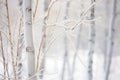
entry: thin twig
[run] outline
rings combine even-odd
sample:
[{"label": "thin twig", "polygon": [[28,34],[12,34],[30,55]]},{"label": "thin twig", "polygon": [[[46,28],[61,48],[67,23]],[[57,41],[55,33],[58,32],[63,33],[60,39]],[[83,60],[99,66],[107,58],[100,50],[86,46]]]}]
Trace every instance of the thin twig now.
[{"label": "thin twig", "polygon": [[50,3],[48,8],[47,15],[45,17],[45,21],[48,20],[49,16],[50,16],[50,12],[52,7],[56,1],[56,0],[52,2],[52,0],[50,0]]},{"label": "thin twig", "polygon": [[12,36],[11,31],[10,20],[9,13],[8,4],[8,0],[6,0],[6,8],[7,16],[8,22],[7,20],[8,24],[8,28],[10,41],[11,54],[12,58],[12,64],[14,76],[14,79],[16,80],[16,72],[14,60],[14,54],[13,49]]},{"label": "thin twig", "polygon": [[42,38],[40,44],[39,51],[38,49],[37,61],[36,72],[38,70],[39,64],[40,53],[41,51],[44,40],[44,38],[46,35],[46,27],[43,32]]},{"label": "thin twig", "polygon": [[36,0],[35,12],[33,14],[33,21],[34,21],[36,14],[38,6],[39,0]]}]

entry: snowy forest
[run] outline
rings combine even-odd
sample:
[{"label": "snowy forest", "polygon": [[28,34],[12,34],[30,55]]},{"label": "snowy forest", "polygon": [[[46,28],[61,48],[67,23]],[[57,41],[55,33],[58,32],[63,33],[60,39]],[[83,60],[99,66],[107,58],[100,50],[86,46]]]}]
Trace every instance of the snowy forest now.
[{"label": "snowy forest", "polygon": [[0,80],[120,80],[120,40],[120,22],[119,24],[120,18],[120,0],[0,0]]}]

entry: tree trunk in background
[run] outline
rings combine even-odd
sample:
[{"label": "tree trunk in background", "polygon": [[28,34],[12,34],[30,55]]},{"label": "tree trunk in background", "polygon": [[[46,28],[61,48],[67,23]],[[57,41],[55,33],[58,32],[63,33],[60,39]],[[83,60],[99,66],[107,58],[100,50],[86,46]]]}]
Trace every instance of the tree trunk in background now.
[{"label": "tree trunk in background", "polygon": [[[64,39],[65,51],[63,60],[63,64],[62,71],[61,80],[66,80],[64,79],[65,75],[65,71],[68,60],[68,49],[67,36],[66,31],[64,35]],[[70,74],[69,77],[71,78]],[[70,78],[69,80],[71,80]],[[68,67],[69,67],[69,66],[68,65]]]},{"label": "tree trunk in background", "polygon": [[28,61],[27,59],[28,71],[28,76],[30,79],[31,80],[36,80],[35,75],[33,78],[33,76],[35,73],[35,56],[33,42],[32,26],[32,0],[25,0],[23,1],[24,5],[24,34],[25,42],[25,46],[27,57]]},{"label": "tree trunk in background", "polygon": [[[90,33],[89,40],[89,49],[88,52],[89,50],[88,55],[88,80],[93,80],[93,55],[94,51],[95,39],[95,23],[96,22],[92,21],[90,23],[90,28],[89,35]],[[94,15],[95,11],[94,4],[93,7],[91,9],[90,16],[90,20],[93,20],[95,17],[95,13]],[[96,0],[91,0],[91,4],[93,4],[95,1]]]},{"label": "tree trunk in background", "polygon": [[114,38],[114,30],[115,20],[115,16],[116,10],[117,0],[113,0],[112,4],[113,2],[112,9],[112,16],[110,21],[110,25],[108,26],[108,30],[107,43],[107,49],[106,56],[107,54],[106,59],[107,57],[106,62],[106,67],[105,70],[106,68],[105,73],[105,80],[109,80],[110,69],[112,61],[112,56],[113,50],[114,40],[113,42]]},{"label": "tree trunk in background", "polygon": [[[65,30],[64,39],[64,44],[65,48],[64,46],[65,50],[64,56],[63,59],[63,64],[62,71],[61,80],[64,80],[65,76],[66,68],[67,66],[68,74],[69,77],[67,78],[70,80],[72,79],[72,74],[71,73],[69,61],[68,56],[68,43],[69,45],[67,35],[67,29]],[[69,9],[71,0],[69,1],[67,1],[66,4],[66,8],[65,13],[64,20],[67,20],[69,16]]]},{"label": "tree trunk in background", "polygon": [[[106,62],[107,56],[106,51],[107,53],[107,39],[108,31],[107,26],[106,24],[105,32],[105,36],[104,47],[105,47],[104,50],[104,71],[106,67]],[[109,20],[108,21],[109,14],[108,16],[110,9],[109,11],[109,6],[108,1],[110,0],[106,0],[105,2],[105,6],[106,14],[105,12],[106,18],[106,23],[107,25],[108,24]]]},{"label": "tree trunk in background", "polygon": [[[80,45],[80,38],[83,25],[82,24],[78,26],[78,30],[76,44],[76,49],[73,57],[72,68],[72,73],[71,71],[72,75],[72,79],[70,80],[74,80],[74,76],[76,64],[78,53]],[[81,10],[84,9],[84,2],[85,1],[81,0],[80,7],[81,5]],[[81,17],[83,17],[82,14],[82,12],[80,13]]]}]

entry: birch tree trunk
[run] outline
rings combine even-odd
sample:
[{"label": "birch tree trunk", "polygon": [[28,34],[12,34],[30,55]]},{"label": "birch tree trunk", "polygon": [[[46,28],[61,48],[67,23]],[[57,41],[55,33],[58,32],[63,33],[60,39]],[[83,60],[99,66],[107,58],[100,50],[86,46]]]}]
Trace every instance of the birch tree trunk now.
[{"label": "birch tree trunk", "polygon": [[[94,51],[95,37],[95,23],[96,22],[92,21],[90,23],[90,28],[89,35],[90,33],[89,38],[89,46],[88,59],[88,80],[93,80],[93,68],[92,70],[93,66],[93,55]],[[94,13],[95,13],[94,4],[93,7],[91,9],[90,15],[90,19],[93,20],[95,16]],[[91,0],[91,4],[93,4],[95,1],[96,0]]]},{"label": "birch tree trunk", "polygon": [[[43,39],[42,51],[42,55],[40,61],[41,59],[40,68],[39,79],[42,80],[43,80],[44,76],[45,66],[45,62],[46,56],[45,58],[46,53],[45,49],[46,51],[46,32],[45,30],[46,30],[46,24],[47,26],[46,21],[46,17],[45,19],[44,17],[43,22],[42,32],[43,30],[44,35],[43,33],[43,37],[44,41]],[[45,14],[48,9],[49,4],[48,3],[49,1],[48,0],[44,0],[43,4],[44,2],[44,10],[43,8],[44,12]],[[44,32],[44,30],[45,31],[45,33]]]},{"label": "birch tree trunk", "polygon": [[18,40],[17,53],[17,60],[16,64],[17,66],[17,73],[16,71],[17,75],[17,80],[23,80],[23,68],[22,55],[24,46],[23,42],[24,44],[22,36],[23,37],[22,33],[21,35],[20,33],[20,38]]},{"label": "birch tree trunk", "polygon": [[115,17],[116,10],[117,0],[111,0],[113,1],[112,4],[113,2],[112,9],[112,16],[110,22],[110,24],[108,28],[108,32],[107,43],[107,50],[106,55],[107,53],[106,59],[107,57],[106,62],[106,67],[105,70],[106,68],[105,73],[105,80],[109,80],[110,70],[111,65],[112,61],[113,47],[114,43],[113,38],[114,40],[114,31],[115,19],[116,15]]},{"label": "birch tree trunk", "polygon": [[23,28],[23,0],[18,0],[18,5],[20,13],[20,22],[19,29],[18,33],[19,31],[18,36],[17,50],[17,59],[16,60],[17,70],[16,74],[17,72],[17,80],[22,80],[23,78],[23,73],[22,75],[23,69],[22,56],[24,46],[23,37],[23,31],[21,31]]},{"label": "birch tree trunk", "polygon": [[36,80],[36,78],[32,76],[35,74],[35,56],[33,43],[32,28],[32,0],[25,0],[23,1],[24,5],[24,34],[25,42],[25,46],[27,57],[28,61],[27,59],[28,71],[28,76],[30,79],[31,80]]}]

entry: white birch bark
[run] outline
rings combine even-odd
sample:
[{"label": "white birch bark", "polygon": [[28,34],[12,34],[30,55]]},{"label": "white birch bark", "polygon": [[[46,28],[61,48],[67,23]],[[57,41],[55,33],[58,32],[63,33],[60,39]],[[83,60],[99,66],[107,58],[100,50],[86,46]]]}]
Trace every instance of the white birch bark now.
[{"label": "white birch bark", "polygon": [[[24,48],[23,34],[23,31],[21,34],[21,26],[20,24],[19,35],[17,49],[17,58],[16,62],[17,68],[17,73],[16,71],[17,75],[17,80],[22,80],[23,78],[23,67],[22,56]],[[19,23],[22,24],[22,22]],[[20,21],[22,20],[21,18]]]},{"label": "white birch bark", "polygon": [[25,46],[27,57],[28,61],[27,59],[28,71],[28,76],[30,79],[31,80],[35,80],[35,77],[32,76],[35,74],[35,56],[33,42],[32,26],[32,0],[25,0],[23,1],[24,5],[24,34],[25,42]]},{"label": "white birch bark", "polygon": [[114,31],[115,19],[116,15],[115,17],[116,10],[117,0],[111,0],[113,1],[112,4],[113,2],[112,9],[112,15],[109,26],[108,25],[108,30],[107,43],[107,49],[106,56],[107,54],[106,59],[107,57],[106,62],[106,67],[105,70],[106,68],[105,73],[105,80],[109,80],[110,70],[111,65],[112,61],[113,47],[114,43],[113,39],[114,41]]},{"label": "white birch bark", "polygon": [[23,42],[24,44],[23,39],[23,32],[21,31],[23,28],[23,0],[18,0],[18,5],[20,13],[20,22],[19,29],[18,33],[19,31],[18,36],[17,50],[17,58],[16,62],[17,68],[16,75],[17,73],[17,80],[22,80],[23,78],[23,69],[22,56],[24,46]]},{"label": "white birch bark", "polygon": [[[41,59],[40,63],[41,61],[40,65],[40,69],[39,78],[41,80],[43,80],[44,76],[45,66],[45,62],[46,56],[45,58],[46,50],[45,52],[46,48],[46,32],[45,32],[43,37],[44,39],[42,47],[42,53],[43,57],[42,55],[40,61]],[[50,2],[48,0],[44,0],[44,12],[45,14],[48,9],[48,4],[49,6],[48,2]],[[43,21],[43,28],[42,26],[43,33],[45,31],[46,27],[46,18],[44,18]]]},{"label": "white birch bark", "polygon": [[[17,75],[17,80],[23,80],[23,68],[22,57],[23,47],[24,49],[23,45],[24,47],[23,43],[23,39],[20,38],[19,43],[18,42],[19,46],[18,49],[19,47],[17,54],[18,54],[17,57],[18,58],[17,61],[18,61],[17,64],[17,73],[16,71]],[[22,37],[22,36],[21,35],[21,37]]]},{"label": "white birch bark", "polygon": [[[89,50],[88,55],[88,79],[86,80],[93,80],[93,55],[94,51],[95,37],[95,23],[93,20],[91,23],[90,21],[90,24],[89,35],[90,33],[89,38],[89,49],[88,52]],[[94,12],[95,14],[94,4],[92,8],[91,7],[90,18],[91,20],[94,19],[95,15]],[[95,1],[96,0],[91,0],[91,4],[93,4]]]},{"label": "white birch bark", "polygon": [[46,50],[46,45],[45,47],[46,41],[46,36],[45,25],[42,27],[44,28],[43,33],[45,30],[45,33],[43,35],[43,41],[42,45],[43,43],[42,48],[42,53],[40,57],[41,57],[40,62],[40,70],[38,71],[40,71],[39,75],[39,79],[42,80],[43,80],[44,76],[45,66],[45,62],[46,56],[45,58],[46,53],[45,48]]}]

